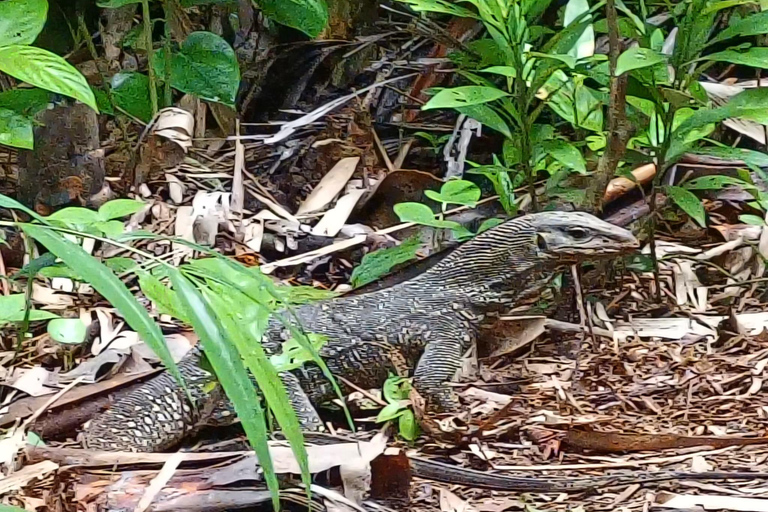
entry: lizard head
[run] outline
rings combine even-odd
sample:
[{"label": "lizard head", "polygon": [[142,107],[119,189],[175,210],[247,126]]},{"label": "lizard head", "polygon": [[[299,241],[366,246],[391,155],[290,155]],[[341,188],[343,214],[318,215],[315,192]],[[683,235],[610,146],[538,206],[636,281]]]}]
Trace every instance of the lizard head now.
[{"label": "lizard head", "polygon": [[540,258],[545,259],[554,259],[564,261],[575,261],[590,258],[601,257],[630,252],[639,247],[639,242],[630,231],[601,220],[594,216],[583,212],[541,212],[527,216],[535,232],[537,251]]}]

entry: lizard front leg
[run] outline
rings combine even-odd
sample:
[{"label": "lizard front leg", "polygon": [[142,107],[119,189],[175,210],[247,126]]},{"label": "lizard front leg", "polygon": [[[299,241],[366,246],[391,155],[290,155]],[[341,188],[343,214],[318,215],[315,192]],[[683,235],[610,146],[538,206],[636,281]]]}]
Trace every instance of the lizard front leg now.
[{"label": "lizard front leg", "polygon": [[457,330],[454,326],[441,326],[430,333],[430,338],[422,356],[419,361],[414,374],[414,388],[425,399],[428,410],[436,412],[455,412],[460,408],[460,403],[456,394],[448,384],[453,381],[461,365],[461,361],[466,347],[470,340],[461,330]]}]

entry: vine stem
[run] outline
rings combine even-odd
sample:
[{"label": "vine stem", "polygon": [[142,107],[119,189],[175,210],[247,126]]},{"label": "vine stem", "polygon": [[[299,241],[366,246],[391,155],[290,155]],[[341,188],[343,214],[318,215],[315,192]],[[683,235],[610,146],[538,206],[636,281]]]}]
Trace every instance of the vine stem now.
[{"label": "vine stem", "polygon": [[149,89],[150,100],[152,107],[153,116],[158,112],[158,101],[156,83],[157,83],[154,66],[154,54],[152,38],[152,25],[149,6],[149,0],[142,0],[142,12],[145,42],[148,60],[148,67]]}]

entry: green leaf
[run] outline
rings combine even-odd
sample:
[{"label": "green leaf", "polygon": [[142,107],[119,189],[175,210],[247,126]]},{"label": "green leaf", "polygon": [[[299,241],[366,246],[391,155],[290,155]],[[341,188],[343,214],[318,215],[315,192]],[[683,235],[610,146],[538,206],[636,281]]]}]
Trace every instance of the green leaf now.
[{"label": "green leaf", "polygon": [[377,416],[376,421],[378,423],[380,423],[392,420],[398,417],[402,414],[407,410],[405,404],[400,402],[394,402],[388,404],[383,408],[381,410]]},{"label": "green leaf", "polygon": [[740,179],[723,175],[711,175],[709,176],[702,176],[691,180],[683,184],[683,187],[689,190],[718,190],[730,186],[738,186],[748,190],[757,188],[755,186]]},{"label": "green leaf", "polygon": [[108,238],[115,240],[119,238],[124,232],[124,226],[123,222],[115,220],[109,221],[100,221],[93,224],[93,228],[94,228],[100,231]]},{"label": "green leaf", "polygon": [[259,0],[258,5],[269,18],[278,23],[300,30],[312,38],[317,37],[327,25],[329,16],[327,4],[324,0]]},{"label": "green leaf", "polygon": [[706,216],[704,208],[699,198],[687,189],[677,186],[665,186],[666,193],[674,202],[680,208],[703,227],[706,227]]},{"label": "green leaf", "polygon": [[47,331],[53,340],[65,344],[80,344],[84,342],[86,338],[87,330],[85,325],[80,318],[58,318],[50,321],[47,326]]},{"label": "green leaf", "polygon": [[4,505],[0,505],[0,512],[26,512],[26,510],[25,509],[13,506]]},{"label": "green leaf", "polygon": [[47,18],[48,4],[47,0],[6,0],[0,3],[0,46],[17,45],[28,45],[33,43],[43,28]]},{"label": "green leaf", "polygon": [[[281,353],[271,355],[269,359],[271,364],[279,371],[290,371],[301,367],[304,363],[313,361],[313,357],[311,353],[294,338],[291,338],[287,341],[282,343]],[[308,333],[308,337],[315,351],[319,351],[327,342],[329,338],[313,333]]]},{"label": "green leaf", "polygon": [[115,257],[104,260],[104,264],[109,268],[114,271],[120,273],[126,272],[135,269],[138,265],[137,261],[130,258],[124,257]]},{"label": "green leaf", "polygon": [[[578,59],[593,56],[595,49],[594,28],[590,23],[583,31],[573,46],[569,49],[568,54]],[[565,7],[564,18],[564,26],[567,27],[572,24],[583,15],[591,10],[587,0],[569,0]],[[581,20],[591,20],[591,14]]]},{"label": "green leaf", "polygon": [[25,149],[33,149],[34,145],[33,123],[31,119],[25,116],[8,109],[0,107],[0,144]]},{"label": "green leaf", "polygon": [[[265,332],[250,321],[247,328],[242,327],[246,318],[228,306],[222,298],[204,287],[202,291],[206,301],[212,308],[232,343],[237,349],[254,378],[288,441],[301,469],[303,483],[309,489],[312,477],[309,472],[308,459],[298,417],[290,402],[288,393],[277,372],[268,359],[261,344],[252,340],[260,340]],[[267,437],[260,440],[268,449]],[[259,429],[263,423],[263,416],[256,419],[260,422]],[[246,408],[251,404],[244,404]]]},{"label": "green leaf", "polygon": [[434,201],[449,204],[456,204],[474,207],[479,199],[481,194],[480,189],[472,182],[465,180],[451,180],[443,184],[439,193],[429,190],[424,191],[425,195]]},{"label": "green leaf", "polygon": [[561,139],[555,139],[548,141],[544,141],[541,145],[544,151],[566,167],[574,170],[582,174],[586,174],[586,164],[581,154],[577,148],[571,144]]},{"label": "green leaf", "polygon": [[51,221],[55,221],[73,226],[85,226],[90,225],[101,220],[99,214],[95,211],[80,207],[66,207],[51,214],[48,218]]},{"label": "green leaf", "polygon": [[745,51],[731,50],[727,50],[703,56],[700,60],[727,62],[739,65],[749,66],[764,69],[768,69],[768,48],[750,48]]},{"label": "green leaf", "polygon": [[757,88],[744,91],[736,95],[723,105],[717,108],[702,108],[697,110],[680,124],[678,128],[672,133],[672,140],[666,157],[671,161],[685,152],[692,141],[690,136],[698,129],[707,125],[720,122],[726,119],[742,117],[762,123],[768,123],[768,88]]},{"label": "green leaf", "polygon": [[210,362],[227,396],[233,404],[238,417],[241,421],[249,441],[255,451],[264,473],[268,488],[272,494],[275,510],[279,510],[279,486],[275,473],[267,442],[267,432],[264,414],[252,384],[240,355],[235,347],[235,342],[230,338],[238,329],[227,330],[199,290],[184,277],[178,269],[170,268],[169,272],[173,286],[177,293],[179,301],[201,341],[206,357]]},{"label": "green leaf", "polygon": [[99,7],[110,8],[118,8],[126,5],[142,3],[142,0],[103,0],[96,3]]},{"label": "green leaf", "polygon": [[399,417],[399,434],[405,439],[409,441],[413,441],[417,439],[419,434],[419,427],[414,414],[410,409],[406,409]]},{"label": "green leaf", "polygon": [[[195,95],[203,99],[233,106],[240,83],[240,71],[234,49],[222,38],[212,32],[192,32],[183,43],[178,53],[173,53],[171,61],[171,82],[173,87],[183,92]],[[165,77],[165,64],[164,49],[160,49],[154,61],[157,76]]]},{"label": "green leaf", "polygon": [[484,69],[479,70],[479,72],[495,74],[511,78],[517,77],[517,72],[515,68],[511,66],[491,66]]},{"label": "green leaf", "polygon": [[99,112],[93,92],[82,74],[75,68],[59,56],[46,50],[34,47],[21,45],[0,46],[0,70],[18,79],[38,87],[77,99]]},{"label": "green leaf", "polygon": [[768,167],[768,154],[758,151],[741,148],[736,148],[725,146],[709,146],[697,148],[692,152],[695,154],[722,158],[728,160],[737,160],[745,162],[748,165],[760,167]]},{"label": "green leaf", "polygon": [[111,87],[115,104],[129,114],[145,122],[149,122],[153,115],[149,89],[150,85],[149,78],[142,73],[126,71],[122,71],[114,75],[109,83]]},{"label": "green leaf", "polygon": [[462,227],[458,222],[441,220],[436,219],[431,209],[427,206],[421,203],[409,202],[396,204],[393,209],[398,216],[401,222],[412,222],[418,224],[439,228],[456,229],[461,229]]},{"label": "green leaf", "polygon": [[507,124],[497,112],[491,107],[485,104],[480,104],[464,107],[458,107],[456,110],[488,127],[497,131],[509,139],[512,136],[509,128]]},{"label": "green leaf", "polygon": [[145,206],[144,202],[131,199],[116,199],[107,202],[100,207],[98,211],[98,215],[102,221],[107,221],[124,217],[131,215],[141,210]]},{"label": "green leaf", "polygon": [[[25,294],[13,294],[6,296],[0,295],[0,326],[6,323],[13,322],[23,322],[25,315],[26,305]],[[30,321],[48,320],[58,318],[58,315],[47,311],[37,310],[31,310],[29,316]]]},{"label": "green leaf", "polygon": [[4,195],[0,193],[0,208],[13,209],[22,211],[34,219],[44,224],[49,224],[48,220],[20,203],[14,199]]},{"label": "green leaf", "polygon": [[536,57],[556,60],[564,64],[571,69],[575,68],[576,64],[576,58],[571,55],[555,54],[549,54],[537,52],[529,52],[530,56]]},{"label": "green leaf", "polygon": [[39,112],[47,108],[51,101],[52,95],[49,91],[37,88],[17,89],[8,90],[0,93],[0,108],[8,109],[18,114],[28,116],[33,116]]},{"label": "green leaf", "polygon": [[183,309],[179,307],[179,300],[175,291],[167,287],[155,276],[145,271],[138,271],[137,273],[139,286],[142,292],[155,306],[160,314],[167,314],[185,323],[191,324]]},{"label": "green leaf", "polygon": [[395,266],[414,259],[421,243],[418,237],[412,237],[405,240],[400,244],[396,246],[377,250],[369,253],[362,257],[361,264],[354,268],[350,280],[353,287],[357,288],[375,281],[387,273]]},{"label": "green leaf", "polygon": [[289,304],[296,305],[300,305],[322,300],[328,300],[339,296],[339,293],[332,290],[317,288],[311,286],[295,285],[282,285],[276,287],[277,292],[279,293],[283,301]]},{"label": "green leaf", "polygon": [[633,47],[623,52],[618,58],[615,72],[616,76],[620,76],[625,73],[634,70],[653,66],[664,62],[666,58],[664,55],[649,48]]},{"label": "green leaf", "polygon": [[163,334],[144,308],[139,304],[125,285],[113,272],[95,258],[84,251],[80,246],[41,226],[29,224],[20,224],[23,231],[43,245],[66,264],[79,272],[86,281],[119,311],[128,324],[155,353],[180,385],[186,390],[186,385],[165,343]]},{"label": "green leaf", "polygon": [[423,110],[442,108],[455,108],[481,104],[493,101],[503,97],[509,96],[509,94],[499,89],[493,87],[479,86],[461,86],[442,90],[429,100],[427,104],[422,107]]},{"label": "green leaf", "polygon": [[490,218],[483,221],[483,222],[478,229],[478,234],[479,234],[503,223],[504,221],[503,219],[495,218]]},{"label": "green leaf", "polygon": [[458,17],[472,18],[479,19],[478,15],[472,11],[447,1],[437,0],[396,0],[399,2],[407,4],[416,12],[428,12],[448,14]]},{"label": "green leaf", "polygon": [[736,37],[746,37],[768,33],[768,10],[739,19],[727,28],[719,33],[707,43],[707,46]]},{"label": "green leaf", "polygon": [[181,0],[181,5],[186,8],[194,6],[205,5],[230,4],[237,3],[237,0]]},{"label": "green leaf", "polygon": [[749,214],[744,214],[739,216],[739,220],[743,223],[751,225],[760,226],[762,227],[766,225],[764,219],[758,216]]}]

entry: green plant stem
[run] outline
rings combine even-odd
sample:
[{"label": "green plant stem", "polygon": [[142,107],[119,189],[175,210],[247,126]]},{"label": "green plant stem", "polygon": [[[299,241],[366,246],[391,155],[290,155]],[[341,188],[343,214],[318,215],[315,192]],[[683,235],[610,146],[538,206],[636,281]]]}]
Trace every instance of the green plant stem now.
[{"label": "green plant stem", "polygon": [[[24,317],[18,330],[17,343],[11,360],[9,364],[13,365],[21,352],[24,340],[29,330],[30,320],[30,316],[32,308],[32,300],[34,276],[29,275],[27,278],[25,290],[25,306]],[[29,236],[23,235],[24,242],[26,251],[31,261],[34,251],[34,246]]]},{"label": "green plant stem", "polygon": [[149,94],[152,107],[153,117],[158,111],[157,82],[155,74],[154,63],[154,52],[152,38],[152,23],[150,15],[149,0],[142,0],[142,11],[144,36],[147,54],[148,64]]},{"label": "green plant stem", "polygon": [[174,14],[174,0],[164,0],[163,3],[165,22],[164,41],[164,105],[167,107],[173,105],[171,82],[172,35],[171,24]]}]

